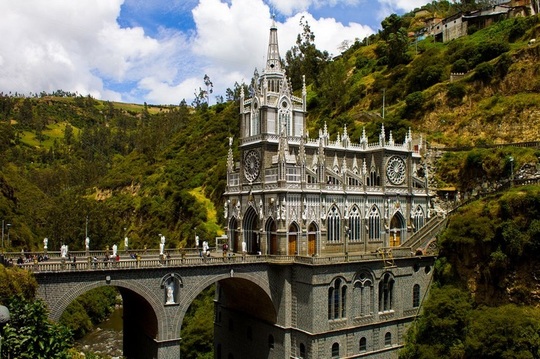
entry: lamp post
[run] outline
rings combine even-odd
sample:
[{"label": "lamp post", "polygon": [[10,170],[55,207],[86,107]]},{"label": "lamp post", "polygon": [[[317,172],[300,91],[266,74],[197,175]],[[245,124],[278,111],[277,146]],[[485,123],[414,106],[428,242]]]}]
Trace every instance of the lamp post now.
[{"label": "lamp post", "polygon": [[4,220],[2,220],[2,225],[1,232],[2,230],[1,239],[1,244],[2,254],[4,251]]},{"label": "lamp post", "polygon": [[509,159],[510,163],[511,169],[510,186],[513,187],[514,181],[514,176],[513,169],[514,159],[511,155]]},{"label": "lamp post", "polygon": [[10,313],[7,307],[0,305],[0,359],[2,356],[2,332],[5,324],[9,322],[10,318]]}]

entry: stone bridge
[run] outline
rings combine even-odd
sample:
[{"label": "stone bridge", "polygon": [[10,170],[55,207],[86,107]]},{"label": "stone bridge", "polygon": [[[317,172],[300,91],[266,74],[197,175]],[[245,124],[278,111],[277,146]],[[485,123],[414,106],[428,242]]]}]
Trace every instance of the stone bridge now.
[{"label": "stone bridge", "polygon": [[[405,329],[419,312],[419,307],[429,288],[434,257],[413,255],[410,248],[394,248],[388,251],[350,255],[313,257],[291,256],[258,256],[254,255],[226,257],[219,255],[204,259],[195,255],[184,256],[178,253],[167,259],[154,255],[105,263],[79,260],[75,263],[52,258],[47,261],[25,263],[20,266],[34,272],[38,283],[38,296],[44,300],[50,309],[50,319],[57,321],[65,310],[76,298],[92,289],[103,286],[115,286],[123,298],[124,357],[131,359],[147,358],[167,359],[180,358],[181,328],[187,310],[196,297],[210,285],[217,284],[214,311],[214,348],[214,358],[238,359],[307,357],[320,358],[330,357],[337,344],[346,353],[358,352],[357,340],[370,340],[363,350],[371,352],[370,358],[385,358],[396,357],[398,349],[403,345]],[[81,252],[77,258],[86,258]]]}]

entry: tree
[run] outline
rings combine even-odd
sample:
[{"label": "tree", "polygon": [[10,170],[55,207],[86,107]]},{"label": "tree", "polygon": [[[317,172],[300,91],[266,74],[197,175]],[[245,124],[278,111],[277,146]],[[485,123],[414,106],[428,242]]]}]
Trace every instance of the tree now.
[{"label": "tree", "polygon": [[31,100],[29,98],[25,98],[22,103],[21,108],[20,106],[18,117],[19,123],[23,126],[28,127],[32,125],[34,120],[34,118]]},{"label": "tree", "polygon": [[308,84],[314,83],[318,86],[318,76],[330,59],[328,52],[318,50],[314,44],[315,36],[310,27],[307,21],[306,22],[303,16],[300,20],[300,25],[303,30],[302,34],[297,35],[296,45],[286,53],[286,71],[291,80],[293,89],[300,89],[302,86],[302,76],[305,76],[306,82]]},{"label": "tree", "polygon": [[11,320],[4,328],[4,334],[3,351],[9,353],[11,357],[23,359],[33,359],[68,358],[68,350],[72,345],[72,339],[71,332],[65,327],[61,325],[53,323],[48,319],[48,314],[44,303],[40,300],[30,300],[23,297],[13,297],[6,303],[11,315]]}]

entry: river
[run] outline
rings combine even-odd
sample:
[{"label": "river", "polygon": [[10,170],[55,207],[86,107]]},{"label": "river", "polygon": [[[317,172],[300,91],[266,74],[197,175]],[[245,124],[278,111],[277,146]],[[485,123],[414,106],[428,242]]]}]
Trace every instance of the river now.
[{"label": "river", "polygon": [[122,358],[123,352],[123,308],[118,306],[107,320],[97,326],[95,330],[76,342],[75,347],[79,350],[86,352],[91,352],[102,355],[110,356],[113,358]]}]

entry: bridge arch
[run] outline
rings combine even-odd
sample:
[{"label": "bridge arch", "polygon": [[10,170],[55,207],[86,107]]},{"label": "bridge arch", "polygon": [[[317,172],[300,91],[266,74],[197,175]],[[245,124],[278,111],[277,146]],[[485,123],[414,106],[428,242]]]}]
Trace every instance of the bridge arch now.
[{"label": "bridge arch", "polygon": [[233,268],[228,272],[213,276],[206,276],[194,286],[189,286],[192,288],[180,299],[178,315],[173,324],[179,334],[180,332],[185,315],[190,305],[202,291],[211,285],[218,283],[232,289],[241,289],[237,292],[240,293],[244,300],[249,299],[251,294],[255,297],[259,306],[264,307],[263,318],[266,322],[276,323],[278,310],[273,299],[273,292],[269,285],[268,279],[256,273],[236,273]]}]

